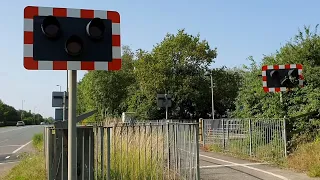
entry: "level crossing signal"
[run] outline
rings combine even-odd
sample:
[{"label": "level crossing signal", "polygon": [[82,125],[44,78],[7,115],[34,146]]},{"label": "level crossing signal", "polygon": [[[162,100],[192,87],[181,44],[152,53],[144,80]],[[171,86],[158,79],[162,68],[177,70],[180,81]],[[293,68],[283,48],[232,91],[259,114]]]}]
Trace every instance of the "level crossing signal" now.
[{"label": "level crossing signal", "polygon": [[113,71],[121,69],[121,53],[120,16],[118,12],[114,11],[61,8],[43,7],[27,6],[24,10],[24,67],[29,70],[109,70]]},{"label": "level crossing signal", "polygon": [[300,64],[287,64],[283,65],[266,65],[262,66],[262,72],[263,88],[265,92],[277,92],[286,91],[292,88],[299,87],[303,87],[304,85],[304,80],[302,72],[303,68],[304,67]]}]

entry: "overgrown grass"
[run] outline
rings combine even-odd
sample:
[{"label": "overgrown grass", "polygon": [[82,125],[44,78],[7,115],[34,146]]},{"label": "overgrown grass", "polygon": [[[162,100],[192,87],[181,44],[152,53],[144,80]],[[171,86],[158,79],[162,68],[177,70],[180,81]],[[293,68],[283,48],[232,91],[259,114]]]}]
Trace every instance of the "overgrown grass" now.
[{"label": "overgrown grass", "polygon": [[32,155],[28,155],[24,156],[20,163],[14,167],[4,179],[7,180],[45,180],[46,178],[45,165],[45,160],[43,154],[30,154]]},{"label": "overgrown grass", "polygon": [[320,177],[320,139],[318,138],[317,140],[311,143],[301,144],[303,145],[298,146],[297,150],[292,153],[288,158],[288,167],[296,169],[303,172],[307,172],[308,175],[312,177]]},{"label": "overgrown grass", "polygon": [[222,144],[222,143],[215,144],[213,145],[209,145],[207,149],[210,151],[228,154],[229,155],[243,159],[245,159],[257,161],[267,162],[282,166],[285,166],[286,162],[286,160],[284,156],[284,152],[283,148],[276,138],[267,143],[262,139],[256,139],[258,140],[252,142],[252,153],[250,157],[250,140],[249,138],[245,138],[243,139],[230,139],[226,141],[225,148],[225,150]]},{"label": "overgrown grass", "polygon": [[34,147],[39,151],[43,151],[43,147],[44,149],[43,144],[44,146],[43,141],[43,133],[39,133],[34,135],[32,140],[33,140],[32,142]]},{"label": "overgrown grass", "polygon": [[[131,127],[127,128],[116,127],[112,132],[111,147],[111,179],[163,179],[163,176],[166,176],[165,179],[168,179],[168,174],[165,168],[165,150],[163,146],[164,141],[163,134],[155,131],[151,133],[150,132],[149,128],[144,129],[142,126],[140,130],[138,130],[138,127],[134,128]],[[174,175],[170,173],[170,180]]]},{"label": "overgrown grass", "polygon": [[45,162],[45,158],[43,155],[43,137],[42,133],[33,136],[33,145],[36,149],[37,150],[35,153],[23,155],[21,160],[19,164],[18,164],[13,168],[10,171],[4,178],[6,180],[42,180],[46,179]]},{"label": "overgrown grass", "polygon": [[[154,129],[152,133],[150,133],[150,129],[142,127],[138,132],[138,127],[134,128],[130,126],[128,130],[117,126],[116,130],[112,130],[111,147],[111,163],[111,170],[110,174],[112,179],[175,179],[179,180],[178,176],[174,178],[174,172],[169,172],[166,168],[166,150],[163,145],[164,143],[164,136],[161,132]],[[42,180],[46,179],[45,163],[45,159],[43,155],[43,138],[42,134],[36,134],[33,138],[33,146],[37,149],[36,153],[27,155],[23,157],[20,163],[11,170],[4,180]],[[97,159],[101,153],[97,151],[101,148],[96,146],[95,153],[98,153],[95,158]],[[102,179],[102,174],[97,167],[98,179]],[[105,159],[104,167],[106,170],[106,161]],[[104,150],[104,155],[106,155],[107,149]],[[99,159],[97,164],[100,164]],[[106,180],[106,174],[104,174],[105,178]]]}]

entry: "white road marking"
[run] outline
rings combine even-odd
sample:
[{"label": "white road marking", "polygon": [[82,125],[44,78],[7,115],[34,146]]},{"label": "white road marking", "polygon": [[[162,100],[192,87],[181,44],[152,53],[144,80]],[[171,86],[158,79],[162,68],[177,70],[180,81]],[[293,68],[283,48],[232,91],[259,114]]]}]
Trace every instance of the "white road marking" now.
[{"label": "white road marking", "polygon": [[32,142],[32,140],[28,142],[17,149],[12,152],[12,154],[15,154],[16,153],[23,148]]},{"label": "white road marking", "polygon": [[3,145],[5,146],[0,146],[0,148],[3,147],[17,147],[22,145]]},{"label": "white road marking", "polygon": [[9,130],[0,132],[0,134],[3,133],[9,132],[22,129],[34,127],[32,126],[24,126],[26,127],[22,127]]},{"label": "white road marking", "polygon": [[233,164],[219,165],[204,166],[200,166],[200,168],[210,168],[225,167],[229,167],[243,165],[241,166],[245,165],[246,166],[251,165],[255,165],[268,164],[266,163],[248,163],[246,164]]},{"label": "white road marking", "polygon": [[5,159],[11,158],[10,157],[10,156],[6,156]]},{"label": "white road marking", "polygon": [[6,164],[17,163],[20,161],[13,161],[15,162],[10,162],[0,163],[0,165]]},{"label": "white road marking", "polygon": [[271,175],[272,176],[276,177],[283,180],[289,180],[289,179],[283,176],[279,175],[263,170],[256,168],[241,164],[232,162],[230,161],[228,161],[221,159],[211,157],[200,154],[199,155],[199,156],[204,157],[206,158],[215,160],[231,164],[243,167],[257,171],[267,174]]},{"label": "white road marking", "polygon": [[6,139],[2,141],[0,141],[0,143],[2,143],[8,141],[10,139]]}]

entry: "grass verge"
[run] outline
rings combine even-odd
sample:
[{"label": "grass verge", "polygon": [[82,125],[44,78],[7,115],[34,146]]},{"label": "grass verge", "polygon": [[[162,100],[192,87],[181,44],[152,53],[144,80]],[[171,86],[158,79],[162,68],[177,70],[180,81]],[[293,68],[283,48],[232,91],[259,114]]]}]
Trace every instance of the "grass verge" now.
[{"label": "grass verge", "polygon": [[295,152],[291,154],[288,158],[288,167],[291,168],[304,172],[305,172],[311,177],[320,177],[320,139],[318,139],[312,143],[308,143],[300,145]]},{"label": "grass verge", "polygon": [[13,168],[10,171],[4,178],[6,180],[42,180],[46,179],[45,163],[45,159],[42,152],[43,152],[43,137],[42,133],[38,133],[40,134],[35,134],[33,137],[33,145],[37,151],[35,153],[29,154],[24,154],[19,164],[18,164]]}]

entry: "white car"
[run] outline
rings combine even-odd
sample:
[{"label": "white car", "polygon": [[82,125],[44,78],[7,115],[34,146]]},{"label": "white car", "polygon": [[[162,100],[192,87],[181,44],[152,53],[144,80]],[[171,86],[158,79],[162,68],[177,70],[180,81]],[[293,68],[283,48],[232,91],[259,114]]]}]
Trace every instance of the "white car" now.
[{"label": "white car", "polygon": [[18,121],[16,125],[17,127],[20,126],[25,126],[25,123],[22,121]]}]

